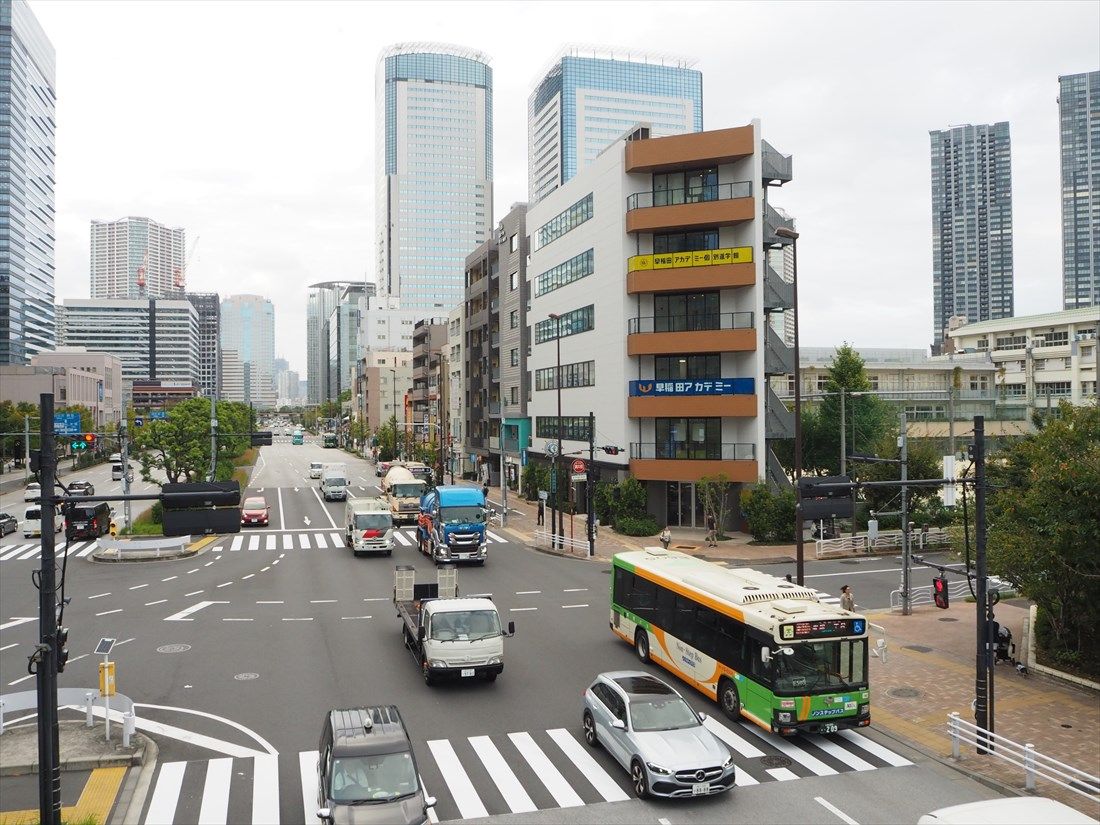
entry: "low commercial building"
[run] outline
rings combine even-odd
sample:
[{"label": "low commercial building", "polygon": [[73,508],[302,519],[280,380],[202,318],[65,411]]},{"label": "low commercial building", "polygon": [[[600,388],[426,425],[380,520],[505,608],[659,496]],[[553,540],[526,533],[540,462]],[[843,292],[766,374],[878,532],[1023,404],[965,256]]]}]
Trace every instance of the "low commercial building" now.
[{"label": "low commercial building", "polygon": [[92,413],[94,422],[99,432],[104,432],[99,428],[107,424],[101,417],[100,401],[103,390],[103,376],[89,370],[59,366],[34,366],[0,365],[0,401],[25,402],[37,406],[43,393],[53,393],[55,408],[80,405],[89,409]]},{"label": "low commercial building", "polygon": [[[123,402],[123,382],[121,361],[116,355],[100,352],[92,352],[80,347],[68,347],[50,351],[42,352],[32,357],[30,362],[32,366],[59,367],[93,373],[100,378],[99,384],[101,389],[96,400],[88,405],[98,426],[109,426],[117,424],[121,419],[125,409]],[[85,403],[71,401],[67,403]],[[59,403],[55,400],[55,406]]]},{"label": "low commercial building", "polygon": [[412,353],[408,351],[393,351],[375,350],[367,352],[361,360],[356,385],[357,413],[364,421],[372,434],[396,415],[399,432],[403,434],[407,417],[405,400],[412,388]]}]

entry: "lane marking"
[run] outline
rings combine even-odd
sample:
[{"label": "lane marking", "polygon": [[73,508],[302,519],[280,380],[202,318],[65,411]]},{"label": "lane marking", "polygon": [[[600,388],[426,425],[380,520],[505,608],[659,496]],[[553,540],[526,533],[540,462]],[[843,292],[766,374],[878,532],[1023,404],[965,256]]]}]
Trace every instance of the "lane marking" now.
[{"label": "lane marking", "polygon": [[834,758],[856,771],[874,770],[875,766],[846,749],[841,747],[827,736],[819,736],[811,741],[816,746]]},{"label": "lane marking", "polygon": [[231,581],[227,582],[220,584],[216,585],[216,589],[231,585],[233,582]]},{"label": "lane marking", "polygon": [[176,809],[186,766],[186,762],[167,762],[162,765],[154,789],[151,802],[144,821],[149,825],[156,825],[160,823],[170,823],[174,821]]},{"label": "lane marking", "polygon": [[895,767],[910,766],[912,762],[867,737],[848,730],[841,730],[837,734],[882,760]]},{"label": "lane marking", "polygon": [[242,580],[247,580],[254,577],[256,574],[252,573],[254,574],[248,574],[242,577]]},{"label": "lane marking", "polygon": [[366,602],[383,601],[389,601],[388,597],[371,597],[369,598],[365,598],[362,600]]},{"label": "lane marking", "polygon": [[277,489],[277,493],[279,508],[279,516],[280,530],[285,529],[285,524],[283,512],[283,504],[281,491],[281,487]]},{"label": "lane marking", "polygon": [[123,612],[123,609],[116,609],[100,612],[95,614],[97,617],[105,615],[108,615],[116,613]]},{"label": "lane marking", "polygon": [[84,549],[77,553],[77,557],[85,557],[97,549],[98,545],[98,541],[93,541],[88,547]]},{"label": "lane marking", "polygon": [[186,574],[192,574],[199,571],[198,570],[201,568],[195,568],[186,572],[188,573]]},{"label": "lane marking", "polygon": [[542,590],[529,590],[527,591],[516,591],[515,594],[518,595],[526,595],[541,594]]},{"label": "lane marking", "polygon": [[[246,758],[264,754],[264,752],[174,726],[144,718],[138,716],[135,721],[137,728],[150,733],[169,737],[232,757]],[[135,707],[147,707],[196,713],[188,709],[178,708],[165,708],[161,706],[135,703]],[[94,716],[104,718],[104,707],[94,704],[92,710]],[[121,723],[122,713],[112,708],[111,719]],[[222,720],[236,727],[243,728],[230,720]],[[163,822],[172,820],[151,820],[147,817],[146,822]],[[210,718],[219,719],[221,717],[199,713]]]},{"label": "lane marking", "polygon": [[321,533],[315,533],[314,536],[314,541],[318,549],[328,549],[328,542],[325,534]]},{"label": "lane marking", "polygon": [[88,599],[95,599],[111,595],[110,591],[105,593],[102,593],[94,595],[88,596]]},{"label": "lane marking", "polygon": [[899,568],[886,568],[857,571],[847,571],[831,573],[804,575],[803,579],[830,577],[846,577],[850,575],[857,575],[878,573],[887,572],[897,573]]},{"label": "lane marking", "polygon": [[488,537],[499,543],[507,543],[507,540],[489,530],[485,530]]},{"label": "lane marking", "polygon": [[12,686],[20,683],[29,679],[34,678],[35,674],[31,674],[19,678],[13,681],[8,683],[8,686]]},{"label": "lane marking", "polygon": [[293,549],[293,536],[289,534],[283,534],[282,539],[282,547],[283,551]]},{"label": "lane marking", "polygon": [[314,621],[313,617],[284,617],[280,620],[285,621]]},{"label": "lane marking", "polygon": [[236,552],[240,551],[242,545],[244,540],[244,536],[237,535],[232,539],[229,550],[232,552]]},{"label": "lane marking", "polygon": [[521,612],[536,611],[539,609],[536,607],[521,607],[519,608],[510,608],[510,612]]},{"label": "lane marking", "polygon": [[249,618],[232,618],[226,617],[228,618],[222,618],[222,622],[250,622],[255,619]]},{"label": "lane marking", "polygon": [[765,770],[767,773],[777,780],[784,781],[797,780],[799,777],[787,768],[773,768]]},{"label": "lane marking", "polygon": [[409,546],[413,546],[414,542],[408,537],[402,533],[398,531],[394,531],[393,535],[396,541],[397,541],[402,545],[407,547]]},{"label": "lane marking", "polygon": [[458,758],[450,742],[445,740],[428,740],[427,744],[433,755],[444,780],[451,792],[452,798],[459,810],[462,819],[468,819],[488,816],[488,812],[479,797],[462,763]]},{"label": "lane marking", "polygon": [[147,603],[144,604],[144,606],[151,606],[162,603],[166,603],[168,599],[162,599],[160,600],[154,601]]},{"label": "lane marking", "polygon": [[363,616],[346,616],[340,618],[343,620],[368,620],[373,617],[369,615],[365,615]]},{"label": "lane marking", "polygon": [[318,792],[318,777],[317,773],[319,756],[318,751],[299,752],[300,781],[304,810],[303,823],[309,823],[316,819]]},{"label": "lane marking", "polygon": [[582,798],[575,792],[569,783],[535,742],[528,732],[508,733],[513,744],[530,766],[560,807],[576,807],[585,805]]},{"label": "lane marking", "polygon": [[131,590],[131,591],[144,588],[148,586],[148,582],[144,584],[136,585],[137,586],[132,586],[128,589]]},{"label": "lane marking", "polygon": [[35,617],[10,617],[10,621],[0,624],[0,630],[1,630],[27,623],[35,621]]},{"label": "lane marking", "polygon": [[538,809],[489,736],[476,736],[467,738],[475,752],[489,773],[505,802],[513,813],[531,812]]},{"label": "lane marking", "polygon": [[567,605],[562,605],[562,609],[578,608],[589,607],[589,604],[571,604]]},{"label": "lane marking", "polygon": [[282,600],[265,600],[261,601],[257,601],[256,604],[282,604],[286,603]]},{"label": "lane marking", "polygon": [[857,821],[852,818],[821,797],[814,797],[814,800],[836,816],[848,825],[860,825]]},{"label": "lane marking", "polygon": [[337,599],[320,599],[316,600],[310,600],[310,603],[313,604],[336,603]]},{"label": "lane marking", "polygon": [[310,538],[308,534],[303,533],[298,535],[299,541],[299,546],[303,549],[311,549],[311,543]]},{"label": "lane marking", "polygon": [[231,602],[225,601],[201,601],[164,619],[164,621],[194,621],[189,616],[194,613],[215,604],[228,604]]},{"label": "lane marking", "polygon": [[586,588],[573,588],[563,589],[562,593],[563,592],[569,593],[570,592],[585,592],[589,589],[585,587]]},{"label": "lane marking", "polygon": [[259,755],[254,758],[252,820],[253,825],[280,825],[279,795],[278,755]]},{"label": "lane marking", "polygon": [[630,798],[595,760],[565,728],[558,728],[545,731],[606,801],[624,801]]},{"label": "lane marking", "polygon": [[188,597],[200,594],[205,591],[201,590],[196,590],[198,591],[193,591],[189,593],[185,594],[185,597]]},{"label": "lane marking", "polygon": [[206,779],[203,787],[202,800],[197,825],[219,825],[228,821],[227,817],[230,787],[232,776],[232,758],[218,758],[209,760],[207,764]]},{"label": "lane marking", "polygon": [[270,564],[269,566],[262,567],[260,572],[265,572],[269,570],[270,568]]},{"label": "lane marking", "polygon": [[318,491],[318,487],[311,487],[311,489],[321,506],[321,508],[329,522],[332,529],[336,531],[337,526],[327,508]]},{"label": "lane marking", "polygon": [[266,540],[265,545],[265,550],[272,550],[276,549],[276,536],[272,534],[265,537]]},{"label": "lane marking", "polygon": [[248,551],[253,551],[259,549],[259,543],[260,537],[257,535],[253,535],[249,537]]},{"label": "lane marking", "polygon": [[19,643],[10,643],[12,644],[5,645],[1,647],[0,648],[0,652],[18,646]]},{"label": "lane marking", "polygon": [[337,533],[330,533],[329,537],[333,544],[333,547],[339,547],[345,543],[344,538],[341,534]]},{"label": "lane marking", "polygon": [[174,580],[178,578],[178,576],[170,576],[161,580],[162,583]]}]

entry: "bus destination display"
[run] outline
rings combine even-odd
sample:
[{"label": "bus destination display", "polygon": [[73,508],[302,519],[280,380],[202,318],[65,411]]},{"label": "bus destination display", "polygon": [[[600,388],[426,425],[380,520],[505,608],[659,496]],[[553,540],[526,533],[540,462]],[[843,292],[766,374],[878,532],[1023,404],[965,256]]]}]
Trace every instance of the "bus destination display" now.
[{"label": "bus destination display", "polygon": [[863,635],[866,629],[865,620],[861,619],[822,619],[781,625],[780,631],[782,640],[794,640]]}]

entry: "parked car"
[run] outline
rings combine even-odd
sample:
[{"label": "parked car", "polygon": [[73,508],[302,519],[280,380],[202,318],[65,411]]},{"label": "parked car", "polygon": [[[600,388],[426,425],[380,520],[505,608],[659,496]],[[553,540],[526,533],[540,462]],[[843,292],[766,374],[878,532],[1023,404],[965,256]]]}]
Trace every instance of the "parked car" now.
[{"label": "parked car", "polygon": [[26,485],[24,493],[24,501],[27,502],[32,501],[41,495],[41,485],[36,482],[32,482]]},{"label": "parked car", "polygon": [[636,796],[687,797],[711,795],[731,790],[735,784],[735,769],[732,754],[703,724],[706,716],[696,713],[677,691],[661,680],[647,673],[635,671],[618,671],[599,674],[585,693],[582,723],[585,740],[592,748],[601,745],[629,772]]},{"label": "parked car", "polygon": [[69,493],[73,495],[95,496],[95,489],[93,484],[87,481],[78,480],[70,483],[68,486]]},{"label": "parked car", "polygon": [[13,516],[7,513],[0,513],[0,537],[14,532],[18,529],[18,520]]},{"label": "parked car", "polygon": [[436,800],[426,795],[420,781],[416,760],[409,736],[397,707],[390,705],[333,710],[326,713],[319,745],[319,757],[317,765],[318,819],[326,825],[338,823],[404,823],[411,825],[428,822],[428,809],[435,805]]},{"label": "parked car", "polygon": [[263,496],[251,496],[244,500],[241,511],[241,521],[242,525],[254,524],[265,525],[269,525],[270,508]]}]

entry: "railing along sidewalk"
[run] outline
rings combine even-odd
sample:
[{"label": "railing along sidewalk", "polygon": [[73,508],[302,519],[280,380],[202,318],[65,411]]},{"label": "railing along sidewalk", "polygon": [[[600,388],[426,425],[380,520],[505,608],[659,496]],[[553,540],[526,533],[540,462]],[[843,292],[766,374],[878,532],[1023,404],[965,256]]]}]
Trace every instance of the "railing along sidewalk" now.
[{"label": "railing along sidewalk", "polygon": [[[559,534],[557,537],[557,544],[563,548],[567,548],[571,551],[576,550],[587,554],[588,548],[588,544],[587,537],[577,538],[571,538]],[[550,531],[546,529],[536,529],[534,534],[535,546],[538,547],[542,546],[549,547],[553,546],[554,537]]]}]

